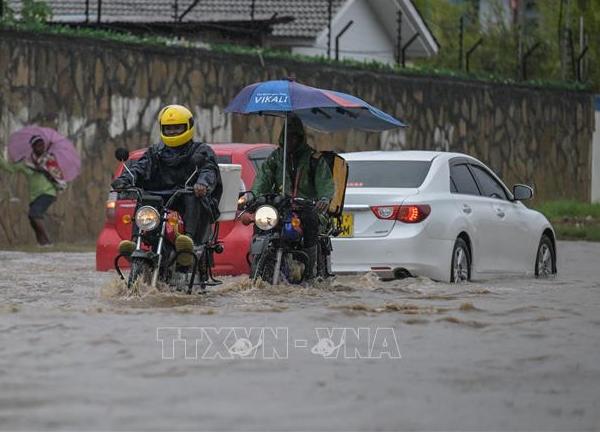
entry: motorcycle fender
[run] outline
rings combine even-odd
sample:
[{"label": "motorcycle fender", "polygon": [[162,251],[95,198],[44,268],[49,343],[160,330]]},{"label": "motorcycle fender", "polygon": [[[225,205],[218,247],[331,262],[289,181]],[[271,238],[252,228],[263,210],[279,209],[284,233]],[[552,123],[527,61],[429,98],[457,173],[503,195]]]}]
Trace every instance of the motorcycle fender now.
[{"label": "motorcycle fender", "polygon": [[269,243],[269,238],[263,237],[257,237],[253,239],[250,252],[251,255],[257,255],[261,254],[265,250]]},{"label": "motorcycle fender", "polygon": [[151,262],[155,261],[157,256],[154,252],[141,250],[137,250],[131,253],[131,259],[139,258],[147,260]]}]

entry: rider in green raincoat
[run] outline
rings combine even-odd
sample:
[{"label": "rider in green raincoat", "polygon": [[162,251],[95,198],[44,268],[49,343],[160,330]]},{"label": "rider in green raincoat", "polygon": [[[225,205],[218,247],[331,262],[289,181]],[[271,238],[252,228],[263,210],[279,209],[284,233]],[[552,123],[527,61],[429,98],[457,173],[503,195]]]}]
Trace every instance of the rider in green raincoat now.
[{"label": "rider in green raincoat", "polygon": [[[292,114],[288,117],[287,138],[287,147],[288,155],[286,171],[286,194],[317,201],[315,208],[307,208],[299,214],[304,232],[304,246],[311,261],[309,265],[313,269],[316,262],[317,246],[317,241],[319,233],[319,218],[318,214],[326,211],[334,194],[335,189],[331,170],[324,158],[315,158],[315,151],[308,146],[303,125],[300,119]],[[262,165],[256,177],[252,190],[256,196],[272,193],[282,193],[284,129],[283,128],[279,138],[279,146]]]},{"label": "rider in green raincoat", "polygon": [[[308,146],[303,125],[300,119],[295,116],[290,116],[288,120],[288,152],[286,186],[286,194],[293,195],[308,199],[330,201],[334,193],[334,185],[331,170],[324,159],[319,159],[311,162],[315,151]],[[283,128],[279,138],[279,146],[264,163],[258,173],[252,190],[256,196],[268,193],[281,193],[283,172],[283,145],[284,133]],[[326,208],[319,203],[322,210]]]}]

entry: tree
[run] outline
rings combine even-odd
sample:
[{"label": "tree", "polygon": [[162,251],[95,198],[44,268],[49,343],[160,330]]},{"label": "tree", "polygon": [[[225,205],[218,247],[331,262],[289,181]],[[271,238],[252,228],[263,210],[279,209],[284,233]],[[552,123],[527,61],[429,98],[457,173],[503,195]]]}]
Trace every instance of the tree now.
[{"label": "tree", "polygon": [[[460,18],[464,17],[464,54],[481,37],[484,43],[471,55],[470,70],[478,73],[499,75],[514,79],[521,79],[523,60],[526,53],[534,47],[526,62],[527,79],[544,80],[561,80],[572,81],[577,79],[577,58],[588,44],[579,78],[591,83],[594,89],[600,89],[600,70],[597,66],[600,61],[600,51],[598,47],[600,32],[600,0],[520,0],[516,1],[496,0],[487,1],[485,10],[480,10],[480,2],[465,0],[461,2],[445,0],[412,0],[422,13],[441,45],[440,54],[433,58],[421,60],[416,63],[459,69],[460,36]],[[580,17],[583,23],[584,33],[583,43],[580,42]]]}]

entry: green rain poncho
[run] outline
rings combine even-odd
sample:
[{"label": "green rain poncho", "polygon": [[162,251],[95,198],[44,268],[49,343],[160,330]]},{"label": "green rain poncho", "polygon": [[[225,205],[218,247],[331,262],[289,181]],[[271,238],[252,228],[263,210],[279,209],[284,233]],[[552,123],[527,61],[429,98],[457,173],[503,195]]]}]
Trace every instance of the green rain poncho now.
[{"label": "green rain poncho", "polygon": [[34,169],[26,165],[23,161],[12,164],[7,161],[0,154],[0,169],[10,172],[10,173],[21,172],[27,177],[29,185],[29,192],[30,196],[29,201],[32,202],[41,195],[46,195],[57,196],[57,189],[54,185],[43,172]]},{"label": "green rain poncho", "polygon": [[[334,193],[334,185],[331,170],[324,158],[315,159],[311,164],[315,151],[308,146],[303,125],[299,118],[293,115],[288,118],[288,153],[286,187],[286,194],[316,200],[323,198],[331,199]],[[283,150],[284,130],[282,129],[279,139],[279,146],[262,165],[255,180],[252,190],[257,196],[269,193],[281,193],[283,172]],[[292,151],[289,147],[289,142],[291,136],[295,136],[301,141]]]}]

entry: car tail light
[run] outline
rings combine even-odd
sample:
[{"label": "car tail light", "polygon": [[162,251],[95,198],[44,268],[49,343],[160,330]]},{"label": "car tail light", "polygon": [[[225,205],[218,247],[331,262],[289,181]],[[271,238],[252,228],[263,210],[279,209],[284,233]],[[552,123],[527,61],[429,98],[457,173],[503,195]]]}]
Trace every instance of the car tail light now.
[{"label": "car tail light", "polygon": [[378,219],[389,220],[397,220],[406,223],[419,223],[427,218],[431,211],[430,206],[425,204],[410,204],[408,205],[373,206],[372,205],[371,210]]},{"label": "car tail light", "polygon": [[394,206],[375,206],[371,207],[371,209],[377,218],[381,219],[390,220],[394,220],[398,210],[398,206],[392,205]]},{"label": "car tail light", "polygon": [[116,209],[117,193],[113,192],[109,192],[105,207],[105,212],[106,222],[110,224],[115,224]]},{"label": "car tail light", "polygon": [[396,218],[396,219],[405,223],[418,223],[422,221],[427,218],[431,211],[430,205],[401,205]]}]

